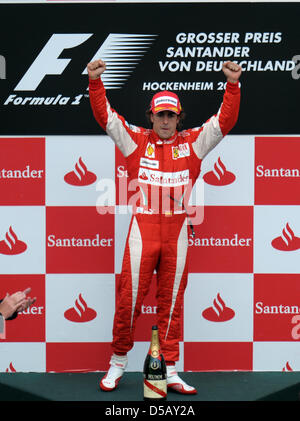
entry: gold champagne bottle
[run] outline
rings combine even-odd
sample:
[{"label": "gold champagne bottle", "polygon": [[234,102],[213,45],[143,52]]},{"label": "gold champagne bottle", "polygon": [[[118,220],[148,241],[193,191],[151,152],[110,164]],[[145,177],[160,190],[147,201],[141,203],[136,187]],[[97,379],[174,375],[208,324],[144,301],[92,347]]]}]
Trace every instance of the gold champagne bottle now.
[{"label": "gold champagne bottle", "polygon": [[151,342],[149,350],[144,362],[144,367],[143,371],[144,377],[144,400],[165,400],[167,395],[166,366],[165,361],[160,349],[158,330],[157,326],[153,326],[152,331]]}]

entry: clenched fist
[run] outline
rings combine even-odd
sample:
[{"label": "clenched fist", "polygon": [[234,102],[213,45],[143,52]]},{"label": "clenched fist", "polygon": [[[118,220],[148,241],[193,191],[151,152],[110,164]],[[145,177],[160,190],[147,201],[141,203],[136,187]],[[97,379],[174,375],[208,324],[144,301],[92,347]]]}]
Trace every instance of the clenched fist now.
[{"label": "clenched fist", "polygon": [[236,83],[239,79],[241,75],[242,71],[242,67],[237,64],[233,62],[229,61],[223,63],[222,69],[224,74],[229,82],[234,83]]},{"label": "clenched fist", "polygon": [[98,60],[88,63],[87,68],[88,74],[90,79],[98,79],[106,69],[106,65],[105,62],[99,59],[100,60]]}]

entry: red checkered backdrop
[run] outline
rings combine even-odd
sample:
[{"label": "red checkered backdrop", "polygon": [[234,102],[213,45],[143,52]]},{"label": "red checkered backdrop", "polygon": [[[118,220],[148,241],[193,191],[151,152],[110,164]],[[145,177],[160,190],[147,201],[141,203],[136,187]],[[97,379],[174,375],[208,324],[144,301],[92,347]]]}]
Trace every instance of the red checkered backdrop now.
[{"label": "red checkered backdrop", "polygon": [[[235,60],[244,68],[241,80],[242,98],[239,120],[235,128],[204,160],[196,193],[191,196],[204,221],[195,224],[195,237],[190,236],[190,271],[182,318],[179,371],[255,370],[296,371],[300,369],[300,265],[300,175],[299,90],[300,80],[298,46],[299,34],[299,4],[196,4],[120,4],[0,5],[2,20],[0,31],[2,39],[0,93],[1,120],[0,137],[0,298],[30,286],[37,302],[6,325],[6,339],[1,339],[0,356],[0,372],[35,372],[105,371],[111,353],[112,327],[124,246],[131,215],[127,203],[135,192],[128,190],[125,160],[111,140],[97,125],[90,109],[87,86],[86,64],[94,58],[104,58],[108,68],[104,81],[111,105],[132,124],[145,127],[145,111],[154,93],[161,89],[173,90],[179,95],[186,114],[185,127],[198,127],[219,110],[224,90],[224,77],[220,69],[224,60]],[[129,371],[141,371],[156,317],[155,273],[150,291],[142,307],[136,330],[135,345],[129,354]],[[9,36],[21,19],[27,23],[22,38]],[[170,25],[166,26],[163,20],[167,12],[170,17]],[[99,16],[107,17],[99,27]]]}]

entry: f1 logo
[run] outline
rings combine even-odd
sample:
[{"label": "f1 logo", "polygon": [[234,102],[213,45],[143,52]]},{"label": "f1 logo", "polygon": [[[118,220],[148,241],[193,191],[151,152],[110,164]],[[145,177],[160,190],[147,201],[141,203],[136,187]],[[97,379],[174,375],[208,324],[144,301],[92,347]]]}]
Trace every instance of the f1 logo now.
[{"label": "f1 logo", "polygon": [[17,91],[34,91],[39,85],[46,75],[61,75],[65,69],[71,60],[72,59],[60,59],[58,58],[64,49],[73,48],[81,44],[91,37],[94,34],[53,34],[45,46],[27,71],[14,90]]},{"label": "f1 logo", "polygon": [[6,61],[4,56],[0,55],[0,79],[6,79]]},{"label": "f1 logo", "polygon": [[[140,55],[145,53],[146,47],[150,47],[156,36],[152,35],[122,34],[109,34],[104,42],[98,49],[91,60],[92,61],[97,58],[101,58],[108,64],[120,65],[115,71],[110,71],[108,76],[104,75],[102,79],[106,88],[110,88],[109,83],[113,80],[113,86],[115,89],[117,85],[122,85],[140,59]],[[35,91],[46,75],[61,75],[71,60],[67,58],[58,58],[64,49],[70,49],[78,46],[87,41],[93,34],[90,33],[86,34],[53,34],[37,57],[14,89],[16,91]],[[120,67],[122,70],[123,82],[120,82]],[[86,64],[82,74],[87,74]]]}]

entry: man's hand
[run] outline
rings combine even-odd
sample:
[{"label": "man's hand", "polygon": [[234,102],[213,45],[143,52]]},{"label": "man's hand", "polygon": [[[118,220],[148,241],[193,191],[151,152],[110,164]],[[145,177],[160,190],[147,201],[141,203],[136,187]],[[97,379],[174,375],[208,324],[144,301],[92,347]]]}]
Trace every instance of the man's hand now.
[{"label": "man's hand", "polygon": [[240,77],[242,72],[242,67],[237,64],[233,62],[229,61],[223,63],[222,69],[224,74],[226,77],[228,82],[235,83],[239,80]]},{"label": "man's hand", "polygon": [[36,297],[32,298],[31,297],[27,297],[27,294],[29,294],[31,290],[31,288],[28,288],[24,290],[23,293],[25,295],[25,299],[19,304],[16,310],[18,312],[24,311],[25,310],[32,305],[36,301]]},{"label": "man's hand", "polygon": [[99,59],[100,60],[98,60],[88,63],[87,68],[88,74],[90,79],[98,79],[106,69],[106,65],[105,62]]},{"label": "man's hand", "polygon": [[23,292],[19,291],[11,295],[10,296],[7,292],[6,296],[0,304],[0,311],[4,318],[6,319],[12,316],[16,311],[21,312],[19,311],[24,311],[26,309],[35,302],[36,298],[32,298],[26,296],[31,290],[31,288],[26,288]]}]

